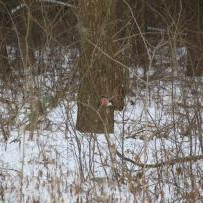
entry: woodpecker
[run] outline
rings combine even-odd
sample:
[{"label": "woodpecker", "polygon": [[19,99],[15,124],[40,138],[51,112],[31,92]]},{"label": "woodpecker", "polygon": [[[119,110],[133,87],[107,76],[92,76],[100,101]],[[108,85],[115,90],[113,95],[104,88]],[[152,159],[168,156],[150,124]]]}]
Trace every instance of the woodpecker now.
[{"label": "woodpecker", "polygon": [[103,107],[113,107],[114,106],[112,100],[110,100],[106,97],[102,97],[100,101],[100,105]]}]

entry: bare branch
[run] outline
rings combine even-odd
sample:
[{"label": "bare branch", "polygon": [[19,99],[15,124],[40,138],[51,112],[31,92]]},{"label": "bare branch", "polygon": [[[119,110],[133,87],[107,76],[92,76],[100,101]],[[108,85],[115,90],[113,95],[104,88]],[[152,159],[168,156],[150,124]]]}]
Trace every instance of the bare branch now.
[{"label": "bare branch", "polygon": [[175,159],[170,160],[161,162],[160,163],[150,164],[145,164],[138,162],[135,161],[129,158],[125,157],[119,152],[117,151],[116,153],[118,156],[126,161],[127,161],[133,164],[143,168],[143,167],[148,168],[156,168],[167,165],[171,166],[172,165],[179,163],[194,161],[194,162],[200,160],[202,160],[203,159],[203,155],[193,156],[180,157]]}]

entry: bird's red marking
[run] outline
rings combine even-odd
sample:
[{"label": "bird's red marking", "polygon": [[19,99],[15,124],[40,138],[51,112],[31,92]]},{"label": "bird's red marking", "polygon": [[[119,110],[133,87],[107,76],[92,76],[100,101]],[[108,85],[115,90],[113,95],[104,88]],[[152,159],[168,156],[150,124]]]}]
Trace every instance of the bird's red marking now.
[{"label": "bird's red marking", "polygon": [[104,97],[102,98],[101,99],[101,106],[105,106],[105,107],[109,105],[109,99]]}]

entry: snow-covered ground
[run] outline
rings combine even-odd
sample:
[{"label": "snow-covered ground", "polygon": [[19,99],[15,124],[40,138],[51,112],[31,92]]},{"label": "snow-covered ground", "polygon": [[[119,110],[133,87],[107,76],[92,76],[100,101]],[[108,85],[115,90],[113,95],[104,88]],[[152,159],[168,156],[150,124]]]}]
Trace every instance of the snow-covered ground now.
[{"label": "snow-covered ground", "polygon": [[[145,82],[134,79],[135,73],[140,77],[144,77],[142,68],[135,69],[130,76],[131,90],[126,98],[124,111],[115,113],[115,134],[83,134],[75,130],[77,113],[77,106],[74,94],[67,95],[58,101],[58,105],[50,110],[33,134],[25,129],[29,121],[30,109],[27,103],[23,104],[20,94],[12,99],[18,104],[6,104],[0,108],[2,120],[6,121],[8,115],[12,115],[12,111],[16,110],[18,115],[8,129],[2,129],[9,134],[8,142],[0,141],[0,202],[36,202],[44,203],[51,202],[116,202],[195,202],[201,202],[203,195],[203,162],[202,139],[203,125],[202,121],[203,111],[203,99],[202,78],[181,78],[180,72],[177,67],[174,72],[166,66],[165,72],[167,76],[171,74],[174,78],[167,78],[162,74],[158,80]],[[68,69],[70,56],[64,51],[68,55],[59,54],[60,50],[55,49],[55,57],[46,49],[46,55],[42,56],[47,64],[50,60],[58,60],[58,55],[63,56],[61,74],[70,76],[63,78],[67,83],[63,82],[53,70],[50,75],[36,76],[36,83],[41,89],[41,102],[45,102],[45,108],[58,87],[62,89],[69,85],[68,94],[75,91],[70,84],[71,77]],[[184,56],[185,50],[180,48],[177,60]],[[7,92],[1,95],[9,100],[11,93]],[[152,68],[148,72],[149,78],[156,71]],[[52,80],[59,86],[55,87]],[[40,57],[37,52],[35,57]]]},{"label": "snow-covered ground", "polygon": [[[190,136],[183,135],[188,124],[184,119],[185,109],[178,107],[176,112],[176,107],[184,103],[184,98],[179,90],[182,85],[177,86],[173,102],[171,95],[171,88],[169,84],[165,84],[160,87],[153,88],[153,94],[149,98],[155,97],[147,102],[132,96],[127,98],[125,109],[121,112],[115,114],[115,133],[106,136],[93,134],[81,134],[75,130],[75,126],[77,111],[77,107],[74,101],[68,102],[62,101],[60,105],[47,115],[48,124],[35,131],[33,140],[30,140],[30,132],[23,130],[23,127],[11,129],[9,140],[5,143],[1,143],[0,152],[0,198],[2,202],[19,202],[21,197],[23,202],[119,202],[142,202],[142,200],[156,202],[164,202],[187,201],[189,195],[194,195],[198,202],[202,197],[202,165],[202,159],[195,161],[178,162],[170,165],[165,162],[181,157],[185,157],[191,155],[196,156],[201,155],[199,140],[197,135],[193,134]],[[147,166],[151,164],[165,163],[159,167]],[[118,156],[117,151],[121,154],[123,152],[126,159],[122,161],[122,157]],[[162,98],[155,95],[158,90]],[[107,139],[109,139],[111,146],[107,146]],[[194,112],[190,110],[191,117]],[[127,159],[135,161],[135,164]],[[143,164],[142,168],[139,164]]]}]

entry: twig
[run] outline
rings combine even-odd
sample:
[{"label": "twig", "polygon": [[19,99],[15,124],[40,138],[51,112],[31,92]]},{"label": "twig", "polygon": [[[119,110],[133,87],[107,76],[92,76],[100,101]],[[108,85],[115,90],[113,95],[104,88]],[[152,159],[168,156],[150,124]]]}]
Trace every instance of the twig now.
[{"label": "twig", "polygon": [[[51,3],[58,5],[64,6],[72,8],[77,8],[77,7],[71,4],[60,1],[54,0],[42,0],[40,1],[36,1],[37,4],[37,2],[39,3],[44,3],[42,2]],[[27,8],[27,4],[25,3],[23,3],[19,5],[18,6],[11,10],[12,15],[13,14],[19,10],[23,8]]]},{"label": "twig", "polygon": [[124,160],[129,162],[133,164],[143,168],[143,167],[148,168],[156,168],[167,165],[171,166],[178,163],[182,163],[186,162],[202,160],[203,159],[203,155],[191,156],[181,157],[174,159],[153,164],[145,164],[138,162],[135,161],[129,158],[122,156],[122,154],[121,153],[117,151],[116,154],[121,158]]}]

